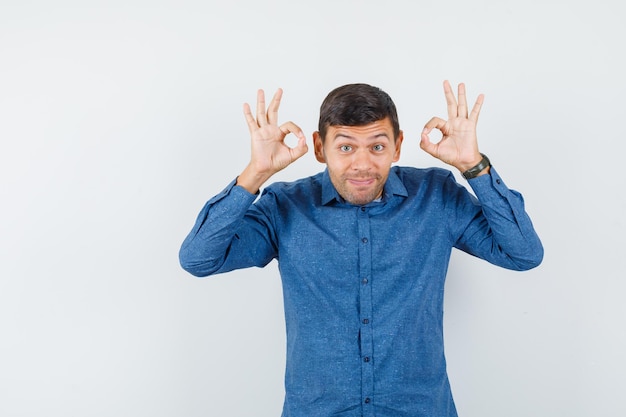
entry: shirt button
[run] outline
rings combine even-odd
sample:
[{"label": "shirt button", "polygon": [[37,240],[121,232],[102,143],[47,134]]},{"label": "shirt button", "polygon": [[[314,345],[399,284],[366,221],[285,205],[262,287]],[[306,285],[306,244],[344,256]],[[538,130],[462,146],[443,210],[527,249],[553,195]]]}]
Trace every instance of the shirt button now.
[{"label": "shirt button", "polygon": [[501,184],[501,180],[500,179],[496,179],[496,183],[499,184]]},{"label": "shirt button", "polygon": [[366,362],[366,363],[370,361],[370,358],[368,357],[364,357],[364,362]]},{"label": "shirt button", "polygon": [[369,323],[369,319],[363,319],[362,322],[364,324],[368,324]]},{"label": "shirt button", "polygon": [[360,208],[362,212],[365,212],[366,210],[366,208],[364,207],[362,207]]},{"label": "shirt button", "polygon": [[363,278],[362,281],[363,285],[364,285],[368,284],[368,280],[367,278]]},{"label": "shirt button", "polygon": [[362,240],[363,243],[367,243],[368,241],[369,240],[365,237],[363,237]]},{"label": "shirt button", "polygon": [[371,401],[369,397],[368,397],[364,399],[364,402],[367,404],[369,404]]}]

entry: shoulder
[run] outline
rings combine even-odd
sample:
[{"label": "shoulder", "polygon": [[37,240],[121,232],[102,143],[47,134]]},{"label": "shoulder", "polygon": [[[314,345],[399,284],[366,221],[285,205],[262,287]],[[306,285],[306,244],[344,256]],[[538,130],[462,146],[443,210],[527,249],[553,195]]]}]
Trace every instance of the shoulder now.
[{"label": "shoulder", "polygon": [[299,201],[305,201],[321,194],[322,172],[314,175],[293,181],[282,181],[272,183],[263,190],[262,195],[272,195],[278,199],[293,199]]},{"label": "shoulder", "polygon": [[454,175],[447,169],[435,167],[424,168],[420,168],[401,166],[395,166],[391,169],[409,191],[426,186],[433,187],[442,186],[447,183],[455,183]]}]

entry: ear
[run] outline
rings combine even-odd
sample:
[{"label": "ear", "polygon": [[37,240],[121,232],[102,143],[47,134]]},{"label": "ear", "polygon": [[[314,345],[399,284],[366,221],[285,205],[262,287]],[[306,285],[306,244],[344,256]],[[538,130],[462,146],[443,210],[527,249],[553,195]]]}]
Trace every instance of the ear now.
[{"label": "ear", "polygon": [[394,156],[392,162],[396,162],[399,160],[401,152],[401,146],[404,138],[403,135],[403,131],[400,130],[398,136],[395,141],[395,151]]},{"label": "ear", "polygon": [[318,131],[315,131],[313,134],[314,150],[317,161],[321,163],[326,163],[326,160],[324,155],[323,144],[322,139]]}]

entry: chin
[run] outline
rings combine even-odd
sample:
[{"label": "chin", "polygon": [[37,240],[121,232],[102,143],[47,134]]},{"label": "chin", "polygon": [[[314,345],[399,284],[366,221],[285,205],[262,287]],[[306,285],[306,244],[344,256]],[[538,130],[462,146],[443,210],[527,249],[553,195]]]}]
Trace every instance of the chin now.
[{"label": "chin", "polygon": [[348,194],[348,196],[343,198],[350,203],[356,205],[364,205],[369,203],[376,199],[378,194],[374,195],[372,194],[366,195],[362,195]]},{"label": "chin", "polygon": [[351,204],[356,205],[364,205],[370,203],[381,195],[383,187],[376,184],[370,187],[365,187],[360,191],[351,186],[345,181],[341,183],[342,187],[335,187],[343,199]]}]

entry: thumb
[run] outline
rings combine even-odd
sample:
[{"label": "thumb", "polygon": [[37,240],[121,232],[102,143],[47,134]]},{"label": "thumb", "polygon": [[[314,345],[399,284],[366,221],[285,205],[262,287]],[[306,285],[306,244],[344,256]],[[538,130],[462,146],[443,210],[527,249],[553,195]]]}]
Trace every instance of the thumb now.
[{"label": "thumb", "polygon": [[428,135],[430,133],[431,129],[427,127],[425,127],[421,133],[420,148],[429,154],[435,157],[437,157],[436,152],[437,154],[437,144],[432,143]]},{"label": "thumb", "polygon": [[298,159],[308,152],[308,146],[304,134],[300,133],[298,136],[298,143],[292,148],[291,149],[292,159],[294,162],[297,158]]}]

